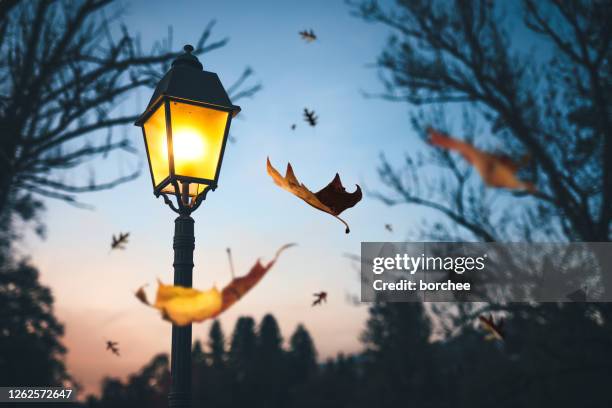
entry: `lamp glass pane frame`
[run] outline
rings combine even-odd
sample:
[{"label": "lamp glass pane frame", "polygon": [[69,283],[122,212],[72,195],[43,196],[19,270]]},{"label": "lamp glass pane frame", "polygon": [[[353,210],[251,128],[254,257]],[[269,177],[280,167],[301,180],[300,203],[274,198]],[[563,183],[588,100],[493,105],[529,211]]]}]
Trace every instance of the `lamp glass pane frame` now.
[{"label": "lamp glass pane frame", "polygon": [[[168,193],[173,194],[181,194],[176,191],[176,186],[180,187],[181,182],[190,182],[189,195],[193,197],[206,193],[210,189],[216,189],[219,177],[233,115],[233,110],[229,108],[211,104],[164,95],[157,100],[143,117],[141,122],[143,135],[149,168],[155,196]],[[213,179],[177,175],[175,171],[173,146],[172,139],[172,120],[170,103],[173,102],[192,105],[199,107],[227,113],[227,118],[223,132],[222,139],[216,166],[215,175]],[[166,140],[168,156],[167,160],[169,168],[167,177],[157,184],[155,182],[149,147],[147,143],[147,138],[145,127],[147,122],[160,108],[164,109],[166,130]]]}]

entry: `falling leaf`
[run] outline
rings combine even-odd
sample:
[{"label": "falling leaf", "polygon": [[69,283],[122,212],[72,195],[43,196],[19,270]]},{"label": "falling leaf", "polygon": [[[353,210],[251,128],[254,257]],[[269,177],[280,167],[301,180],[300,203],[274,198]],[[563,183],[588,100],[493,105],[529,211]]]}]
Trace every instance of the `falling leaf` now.
[{"label": "falling leaf", "polygon": [[316,40],[318,38],[312,29],[309,30],[304,30],[299,32],[299,34],[303,40],[304,40],[308,43],[310,43]]},{"label": "falling leaf", "polygon": [[350,229],[347,223],[342,219],[338,215],[348,208],[352,207],[358,203],[362,198],[362,193],[359,184],[353,193],[348,193],[343,186],[338,173],[328,185],[317,193],[313,193],[303,184],[298,181],[294,173],[290,163],[288,163],[285,177],[281,176],[275,168],[271,164],[269,158],[267,160],[267,171],[274,181],[276,185],[290,192],[300,198],[313,207],[330,214],[342,222],[346,227],[345,233],[349,233]]},{"label": "falling leaf", "polygon": [[117,238],[114,234],[112,237],[111,248],[111,250],[120,249],[125,249],[125,245],[126,245],[128,241],[129,233],[119,233],[119,235]]},{"label": "falling leaf", "polygon": [[391,224],[385,224],[385,229],[390,232],[393,232],[393,228]]},{"label": "falling leaf", "polygon": [[244,277],[235,278],[222,290],[222,307],[219,313],[220,313],[226,310],[240,299],[260,281],[263,277],[275,263],[277,260],[279,255],[286,249],[296,245],[294,244],[286,244],[279,249],[272,260],[265,265],[261,264],[260,260],[258,260],[248,273]]},{"label": "falling leaf", "polygon": [[166,285],[159,281],[156,300],[153,306],[161,311],[163,317],[177,325],[182,326],[187,325],[193,322],[201,322],[218,314],[221,310],[222,305],[221,298],[221,294],[218,289],[214,288],[204,291],[200,291],[196,289],[179,286]]},{"label": "falling leaf", "polygon": [[310,111],[306,108],[304,108],[304,119],[310,126],[315,127],[317,124],[318,118],[315,114],[314,110]]},{"label": "falling leaf", "polygon": [[106,341],[106,350],[110,350],[111,352],[117,356],[120,356],[117,342],[110,341]]},{"label": "falling leaf", "polygon": [[327,299],[327,293],[323,291],[320,291],[322,292],[312,294],[317,298],[313,301],[312,305],[313,307],[317,305],[322,305],[322,301],[326,303]]},{"label": "falling leaf", "polygon": [[135,292],[135,296],[142,302],[147,305],[150,305],[149,300],[148,302],[147,296],[144,290],[144,288],[148,285],[143,285]]},{"label": "falling leaf", "polygon": [[488,319],[486,316],[481,315],[479,318],[480,323],[484,330],[488,332],[487,336],[484,338],[487,340],[497,340],[504,341],[504,335],[502,330],[503,324],[503,320],[496,324],[491,314]]},{"label": "falling leaf", "polygon": [[507,156],[494,154],[482,151],[465,142],[450,137],[430,128],[429,133],[430,137],[428,142],[442,148],[457,151],[479,172],[485,184],[491,187],[524,190],[534,194],[537,190],[532,183],[519,180],[516,175],[522,165],[515,162]]},{"label": "falling leaf", "polygon": [[163,318],[177,325],[182,326],[216,317],[230,307],[240,299],[259,282],[275,263],[283,250],[296,244],[287,244],[278,250],[273,260],[264,265],[258,259],[247,275],[239,278],[234,278],[221,292],[215,288],[205,291],[200,291],[196,289],[169,285],[159,282],[155,304],[151,305],[142,287],[135,293],[136,297],[145,304],[160,310]]},{"label": "falling leaf", "polygon": [[292,131],[296,129],[296,124],[292,124],[291,127],[291,129]]}]

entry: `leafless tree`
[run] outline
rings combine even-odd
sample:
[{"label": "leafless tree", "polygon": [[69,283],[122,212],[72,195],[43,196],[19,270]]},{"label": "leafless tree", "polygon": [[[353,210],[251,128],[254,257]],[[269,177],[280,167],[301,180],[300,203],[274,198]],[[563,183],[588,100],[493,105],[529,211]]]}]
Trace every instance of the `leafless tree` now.
[{"label": "leafless tree", "polygon": [[[534,195],[485,187],[477,173],[456,154],[424,145],[419,151],[406,154],[404,163],[398,166],[382,155],[378,172],[384,187],[370,193],[388,205],[407,204],[425,207],[437,215],[434,222],[423,222],[419,235],[436,240],[526,242],[610,241],[612,237],[612,142],[611,119],[612,71],[610,67],[612,2],[595,0],[496,2],[485,0],[422,0],[400,1],[389,7],[370,0],[350,2],[352,13],[367,21],[382,24],[391,30],[392,34],[377,63],[385,91],[374,96],[410,104],[413,127],[424,141],[426,128],[432,126],[467,141],[484,150],[499,150],[512,158],[530,157],[520,176],[535,182],[539,193]],[[600,304],[594,307],[601,316],[612,317],[610,307]],[[606,289],[612,291],[612,275],[601,276]],[[560,309],[541,308],[558,314]]]},{"label": "leafless tree", "polygon": [[[143,52],[138,38],[131,34],[126,26],[115,24],[122,11],[109,0],[55,0],[25,1],[7,0],[0,3],[0,213],[5,220],[16,212],[24,218],[32,217],[41,203],[35,196],[56,198],[78,205],[76,194],[111,188],[138,177],[139,169],[110,180],[99,181],[92,177],[88,184],[76,184],[65,181],[64,175],[87,162],[114,152],[134,152],[131,141],[125,137],[114,137],[117,127],[132,124],[139,112],[118,113],[116,108],[133,91],[141,87],[154,87],[178,53],[172,50],[172,34],[155,44],[151,52]],[[194,54],[203,54],[227,45],[227,39],[211,41],[212,21],[203,31],[195,47]],[[260,89],[260,85],[247,85],[253,70],[247,68],[231,89],[234,99],[252,96]]]}]

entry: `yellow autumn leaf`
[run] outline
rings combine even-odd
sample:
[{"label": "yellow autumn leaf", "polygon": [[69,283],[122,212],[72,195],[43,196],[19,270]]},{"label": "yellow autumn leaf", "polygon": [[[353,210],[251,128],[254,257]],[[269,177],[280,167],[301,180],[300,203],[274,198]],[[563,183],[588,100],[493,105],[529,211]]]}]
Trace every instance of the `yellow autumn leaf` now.
[{"label": "yellow autumn leaf", "polygon": [[221,292],[215,288],[205,291],[200,291],[196,289],[178,286],[166,285],[159,281],[156,300],[153,306],[161,311],[163,316],[175,324],[180,326],[187,325],[193,322],[200,322],[209,318],[219,313],[222,306],[222,299]]},{"label": "yellow autumn leaf", "polygon": [[295,244],[287,244],[280,248],[273,259],[264,265],[258,260],[248,273],[242,277],[234,278],[221,292],[215,288],[205,291],[200,291],[196,289],[170,285],[166,285],[159,281],[155,303],[151,304],[148,299],[143,285],[134,294],[136,298],[146,305],[160,310],[163,318],[177,325],[182,326],[197,322],[201,322],[210,318],[214,318],[234,304],[253,288],[273,266],[282,252]]}]

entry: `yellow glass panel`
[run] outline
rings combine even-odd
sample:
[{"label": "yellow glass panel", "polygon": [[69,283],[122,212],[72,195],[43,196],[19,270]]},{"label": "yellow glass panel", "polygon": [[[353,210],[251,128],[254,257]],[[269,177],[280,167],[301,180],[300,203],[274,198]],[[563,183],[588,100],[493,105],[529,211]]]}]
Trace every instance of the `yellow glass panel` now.
[{"label": "yellow glass panel", "polygon": [[153,175],[154,183],[155,187],[169,175],[168,149],[167,144],[166,125],[164,103],[144,122],[144,128],[148,151],[148,155]]},{"label": "yellow glass panel", "polygon": [[[203,184],[193,183],[189,183],[189,196],[194,197],[203,192],[207,185]],[[175,190],[173,185],[171,184],[170,184],[165,187],[162,190],[163,193],[167,193],[174,194]],[[181,185],[179,181],[179,189]]]},{"label": "yellow glass panel", "polygon": [[225,129],[229,113],[179,102],[170,102],[172,125],[172,137],[175,175],[200,178],[214,180],[217,167],[220,156]]}]

